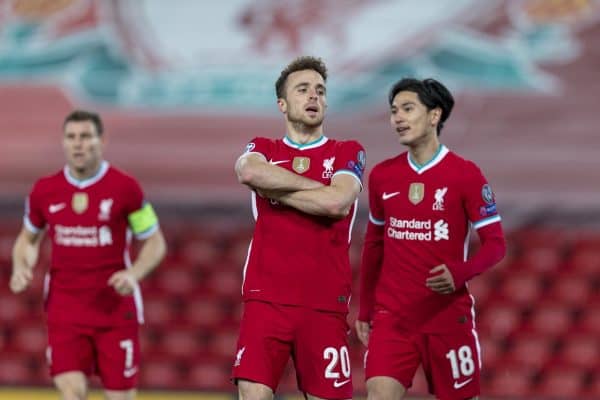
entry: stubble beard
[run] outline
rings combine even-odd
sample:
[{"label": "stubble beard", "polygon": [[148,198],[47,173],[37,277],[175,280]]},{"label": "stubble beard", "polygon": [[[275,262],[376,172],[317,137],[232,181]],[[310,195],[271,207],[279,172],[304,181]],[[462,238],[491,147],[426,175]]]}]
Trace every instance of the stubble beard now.
[{"label": "stubble beard", "polygon": [[320,118],[313,120],[308,120],[301,117],[298,117],[288,114],[287,117],[288,122],[291,123],[294,129],[299,132],[312,132],[319,128],[322,124],[324,119],[324,115]]}]

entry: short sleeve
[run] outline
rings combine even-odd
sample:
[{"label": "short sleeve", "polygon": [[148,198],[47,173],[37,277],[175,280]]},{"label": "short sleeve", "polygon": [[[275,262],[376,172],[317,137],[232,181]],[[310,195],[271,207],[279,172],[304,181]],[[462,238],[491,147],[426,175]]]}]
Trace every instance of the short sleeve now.
[{"label": "short sleeve", "polygon": [[362,145],[356,141],[346,141],[340,143],[340,147],[338,151],[336,151],[335,159],[333,165],[333,176],[341,174],[349,174],[357,179],[362,188],[363,177],[366,166],[366,153]]},{"label": "short sleeve", "polygon": [[43,210],[42,196],[39,182],[37,182],[32,189],[25,201],[24,226],[33,233],[36,233],[45,228],[46,224],[46,219]]},{"label": "short sleeve", "polygon": [[265,158],[265,160],[269,160],[272,152],[272,140],[266,138],[260,137],[256,137],[247,143],[244,153],[238,158],[240,158],[248,154],[258,154]]},{"label": "short sleeve", "polygon": [[465,206],[469,219],[476,230],[501,220],[500,216],[498,212],[494,193],[490,185],[478,167],[471,162],[468,169],[467,180],[465,187]]}]

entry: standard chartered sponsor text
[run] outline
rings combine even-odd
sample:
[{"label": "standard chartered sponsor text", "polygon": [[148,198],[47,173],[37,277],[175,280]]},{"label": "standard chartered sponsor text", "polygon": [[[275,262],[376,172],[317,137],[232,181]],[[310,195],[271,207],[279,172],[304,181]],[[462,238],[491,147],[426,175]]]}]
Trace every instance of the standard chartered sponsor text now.
[{"label": "standard chartered sponsor text", "polygon": [[55,225],[55,243],[59,245],[78,247],[94,247],[108,245],[112,244],[112,236],[108,227],[104,226],[99,228],[95,226],[71,226]]},{"label": "standard chartered sponsor text", "polygon": [[408,240],[431,241],[434,234],[435,233],[434,241],[449,239],[448,234],[447,224],[442,220],[437,221],[435,225],[435,232],[432,231],[432,220],[402,219],[391,217],[390,216],[387,231],[387,235],[392,238],[400,240]]}]

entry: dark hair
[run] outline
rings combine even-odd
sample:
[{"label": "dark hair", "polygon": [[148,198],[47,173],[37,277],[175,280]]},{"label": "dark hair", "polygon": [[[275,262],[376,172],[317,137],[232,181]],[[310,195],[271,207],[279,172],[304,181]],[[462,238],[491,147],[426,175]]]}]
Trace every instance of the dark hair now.
[{"label": "dark hair", "polygon": [[327,79],[327,67],[321,58],[310,56],[302,56],[295,59],[282,70],[275,84],[276,95],[278,99],[280,98],[284,98],[285,92],[285,85],[288,77],[291,73],[304,70],[313,70],[320,74],[325,82]]},{"label": "dark hair", "polygon": [[454,104],[454,98],[447,88],[437,80],[431,78],[422,80],[411,78],[404,78],[394,84],[389,93],[388,99],[391,106],[396,95],[402,91],[410,91],[416,93],[420,101],[430,110],[439,107],[442,111],[440,121],[438,124],[437,134],[439,135],[443,127],[444,123],[450,115]]},{"label": "dark hair", "polygon": [[64,121],[63,125],[63,129],[69,122],[74,122],[91,121],[95,125],[98,135],[101,136],[103,132],[103,125],[99,114],[93,112],[82,110],[75,110],[68,114]]}]

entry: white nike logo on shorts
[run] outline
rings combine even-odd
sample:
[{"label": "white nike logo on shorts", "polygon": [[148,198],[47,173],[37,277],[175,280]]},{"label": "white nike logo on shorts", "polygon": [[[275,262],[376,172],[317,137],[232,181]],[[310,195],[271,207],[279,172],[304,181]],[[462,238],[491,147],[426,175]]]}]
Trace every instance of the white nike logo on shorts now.
[{"label": "white nike logo on shorts", "polygon": [[473,377],[462,382],[455,381],[454,384],[454,389],[459,389],[466,385],[471,381],[473,380]]},{"label": "white nike logo on shorts", "polygon": [[130,378],[137,373],[138,369],[137,367],[133,367],[131,368],[125,369],[123,372],[124,377],[126,378]]},{"label": "white nike logo on shorts", "polygon": [[386,200],[395,196],[399,194],[401,192],[386,193],[385,191],[382,195],[382,199],[385,200]]},{"label": "white nike logo on shorts", "polygon": [[348,380],[340,381],[338,382],[336,379],[333,383],[333,386],[336,388],[338,388],[350,382],[350,379],[346,379]]}]

